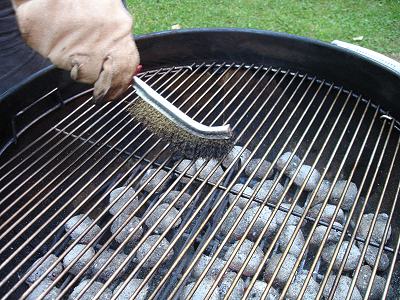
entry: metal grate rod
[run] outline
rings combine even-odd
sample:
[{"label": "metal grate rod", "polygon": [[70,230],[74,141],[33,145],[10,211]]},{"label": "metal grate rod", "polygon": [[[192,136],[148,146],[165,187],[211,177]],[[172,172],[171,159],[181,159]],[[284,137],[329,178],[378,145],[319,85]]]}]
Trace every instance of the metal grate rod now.
[{"label": "metal grate rod", "polygon": [[[367,171],[364,176],[360,188],[359,192],[357,196],[359,197],[362,189],[363,189],[368,174],[372,165],[374,158],[377,153],[378,145],[379,145],[379,141],[382,137],[383,131],[387,122],[384,122],[381,127],[380,134],[379,132],[378,142],[376,142],[370,159],[368,165]],[[323,290],[325,286],[329,275],[332,269],[333,265],[331,262],[328,267],[327,272],[325,275],[320,287],[319,294],[322,294]],[[355,209],[356,204],[353,204],[352,210],[347,222],[346,222],[345,226],[348,227],[353,213]],[[353,244],[354,240],[355,233],[349,242],[348,250],[349,248],[350,250]],[[335,248],[333,255],[333,259],[337,258],[338,252],[338,248]],[[316,255],[316,257],[320,257],[322,250],[322,246],[320,246]],[[360,215],[361,217],[366,205],[366,201],[364,201],[362,210],[361,210]],[[344,237],[345,236],[341,235],[338,245],[342,244]],[[335,279],[332,289],[333,290],[338,283]],[[342,269],[344,265],[341,264],[338,274],[340,274]],[[315,259],[312,264],[311,271],[315,266]],[[346,262],[347,256],[345,255],[342,262]],[[376,118],[376,114],[374,115],[374,122]],[[376,176],[376,173],[373,175]],[[354,232],[356,232],[356,228],[355,230]],[[376,168],[379,169],[379,167]],[[337,277],[340,278],[340,276]],[[347,248],[346,251],[347,253]]]},{"label": "metal grate rod", "polygon": [[[181,229],[181,233],[183,233],[185,229],[190,224],[194,217],[202,208],[205,204],[206,203],[202,203],[197,209],[195,213],[193,213],[193,218],[191,218],[187,221],[187,225],[186,225]],[[141,285],[142,286],[148,280],[159,265],[163,259],[162,257],[159,262],[153,268],[146,277],[144,281]],[[134,275],[139,266],[134,270],[132,271],[128,278],[126,280],[124,284],[121,288],[121,290],[122,290],[124,286]],[[169,248],[172,249],[179,237],[175,237],[175,238],[171,243]],[[157,242],[149,251],[149,255],[153,251],[158,244]],[[219,164],[214,167],[214,168],[207,177],[211,176],[214,171],[218,166]],[[132,250],[131,255],[133,255],[136,250],[135,251],[136,248]],[[163,234],[158,241],[159,243],[162,238]],[[168,249],[166,252],[165,250],[165,256],[169,251]],[[101,295],[101,291],[100,290],[97,295]],[[204,163],[202,167],[199,171],[206,165]],[[163,278],[168,278],[169,276],[167,275]],[[112,278],[110,278],[108,282],[111,282]],[[164,284],[160,282],[160,287]],[[136,292],[135,294],[131,296],[135,298]],[[185,245],[189,245],[192,243],[190,242]],[[253,103],[250,107],[256,102],[254,100]],[[203,183],[207,181],[207,179],[203,181]],[[203,185],[203,184],[198,188],[200,189]],[[140,290],[140,286],[137,290],[138,291]],[[229,122],[229,117],[228,119],[226,122]],[[195,179],[196,175],[192,177]],[[247,95],[245,99],[243,101],[249,96]],[[195,198],[193,196],[191,199]],[[127,259],[128,261],[129,257],[129,255]],[[209,196],[212,193],[210,192]],[[107,283],[104,285],[107,286]],[[226,173],[228,172],[230,171],[226,171]],[[119,267],[122,268],[122,266]],[[275,73],[274,76],[276,75]],[[237,157],[236,160],[238,159]],[[217,185],[219,184],[218,182]],[[194,237],[196,236],[195,234]],[[143,237],[142,240],[144,239]]]},{"label": "metal grate rod", "polygon": [[[252,120],[249,121],[246,127],[248,127],[252,122],[255,118],[258,113],[262,110],[264,106],[268,101],[269,97],[270,98],[269,96],[265,103],[259,108],[258,112],[254,115]],[[210,216],[213,215],[213,212],[220,204],[221,200],[220,201],[215,203],[213,211],[210,212],[209,214]],[[236,182],[238,175],[234,178],[233,177],[232,183],[228,186],[227,190],[229,190],[232,186],[234,182]],[[225,193],[219,198],[222,200],[227,193],[227,192]],[[166,278],[171,270],[172,272],[172,268],[174,268],[174,264],[170,269],[166,276]],[[176,293],[176,289],[179,287],[176,287],[172,294],[172,296]],[[254,138],[256,131],[250,138],[250,140]],[[152,294],[151,298],[153,298],[157,290]],[[203,226],[208,220],[207,218],[202,225]],[[188,251],[187,250],[187,248],[185,248],[182,252]],[[262,140],[258,145],[258,147],[260,147]],[[254,155],[254,154],[257,149],[258,148],[256,148],[252,155]],[[159,287],[163,286],[162,285],[162,283],[160,283]],[[241,156],[240,155],[240,153],[239,153],[237,157]],[[238,173],[242,172],[241,171],[240,169]],[[245,148],[248,145],[244,145]],[[270,114],[272,110],[273,109],[271,109]],[[266,119],[268,116],[264,119],[266,120]],[[279,82],[278,85],[276,86],[279,86]],[[250,141],[249,142],[246,143],[250,143]],[[186,276],[184,275],[183,275],[184,277]],[[272,95],[273,91],[271,94]],[[242,169],[244,168],[243,166]],[[223,221],[222,219],[221,222]]]},{"label": "metal grate rod", "polygon": [[[373,218],[367,234],[366,243],[363,248],[361,252],[361,256],[356,268],[354,272],[354,276],[351,285],[349,289],[349,294],[345,300],[348,300],[352,293],[355,285],[355,278],[357,278],[368,247],[366,246],[369,242],[371,238],[373,230],[376,224],[378,213],[382,205],[383,197],[385,195],[389,180],[392,174],[392,173],[399,147],[399,143],[398,141],[390,166],[383,188],[378,204],[375,210]],[[378,165],[375,172],[373,182],[375,182],[380,167],[383,160],[384,154],[386,151],[389,140],[394,126],[394,122],[391,122],[383,150],[379,159]],[[371,184],[369,188],[367,196],[362,211],[359,216],[359,220],[357,220],[357,224],[355,227],[355,233],[359,227],[361,220],[362,215],[366,206],[366,204],[370,198],[370,194],[372,190],[373,184]],[[346,248],[345,259],[346,259],[351,248],[350,246],[354,242],[354,238],[347,249]],[[344,260],[343,260],[338,274],[340,274],[344,266]],[[368,298],[370,290],[368,288],[364,297]],[[382,242],[384,245],[386,238],[386,234],[383,238]],[[373,280],[375,275],[371,273],[371,279]],[[377,262],[379,262],[381,257],[377,257]],[[334,296],[331,290],[330,298]],[[388,121],[384,120],[384,126],[386,122]],[[391,220],[388,220],[389,225]]]},{"label": "metal grate rod", "polygon": [[[100,252],[105,249],[106,246],[111,242],[113,238],[110,238],[108,242],[106,244],[105,243],[100,251]],[[118,249],[110,258],[109,261],[111,261],[114,256],[118,253]],[[84,292],[90,284],[90,281],[82,291],[81,293],[85,293]],[[145,218],[137,225],[136,229],[143,223]],[[127,258],[121,268],[128,262],[128,258]],[[95,275],[92,279],[91,281],[94,281],[97,276]],[[128,221],[132,218],[128,218],[125,222],[125,223],[130,222]],[[133,232],[131,232],[131,235],[135,233],[136,230],[133,230]],[[148,212],[147,215],[148,215],[154,210],[152,210]],[[150,195],[143,201],[145,201],[152,195]],[[168,209],[163,213],[168,213],[169,209]],[[96,273],[98,274],[102,271],[100,270]],[[117,235],[119,233],[117,232],[113,235]],[[108,265],[106,264],[102,269],[106,267]],[[92,260],[93,260],[97,257],[95,256]],[[80,272],[84,272],[84,268],[83,270]],[[160,217],[160,221],[162,218],[163,217]],[[118,270],[115,275],[119,272]],[[192,104],[195,105],[196,103]],[[145,237],[141,238],[144,239]],[[72,283],[73,282],[69,283],[72,284]],[[171,205],[170,208],[172,207]],[[121,247],[123,246],[122,244]],[[133,252],[135,251],[134,249]]]},{"label": "metal grate rod", "polygon": [[[118,170],[120,168],[129,161],[134,154],[134,153],[129,157],[117,168],[116,169],[114,173],[116,173]],[[76,207],[74,211],[71,213],[69,215],[66,219],[70,218],[81,207],[85,203],[81,203],[78,207]],[[83,220],[88,214],[88,212],[70,231],[70,232],[66,233],[66,236],[76,228]],[[130,145],[134,144],[134,142],[138,139],[140,135],[138,135],[138,137],[132,140],[128,145],[123,148],[123,150],[127,149]],[[32,252],[33,253],[47,241],[47,239],[45,239],[36,247],[35,248]],[[110,165],[118,158],[116,156],[114,159],[110,161],[107,165],[103,167],[103,171],[104,170]],[[22,262],[17,265],[16,269],[18,268],[30,258],[30,256],[27,256]],[[65,224],[61,223],[54,229],[52,234],[54,234],[60,228]],[[5,279],[0,282],[1,287],[12,274],[11,272]],[[101,186],[113,176],[116,174],[111,174],[107,179],[103,181],[103,183],[99,186]],[[138,147],[137,151],[138,150],[146,143],[146,141],[150,139],[150,137],[149,137]],[[90,199],[90,197],[96,193],[96,191],[94,191],[86,198],[87,200],[86,201]],[[12,258],[10,257],[10,258],[0,266],[0,269]],[[20,285],[27,277],[28,276],[23,276],[26,278],[22,278],[19,282]],[[23,247],[28,244],[28,243],[30,239],[26,241],[25,242],[20,248]],[[156,145],[153,145],[153,147],[149,149],[146,153],[150,152]],[[62,241],[58,241],[60,242],[53,246],[54,250],[57,244],[58,246],[61,242]],[[68,203],[65,204],[64,207],[73,200],[73,196]],[[82,176],[81,176],[74,182],[78,182]],[[44,257],[43,256],[42,262],[46,258],[49,254]],[[92,180],[87,183],[86,186],[90,184],[90,182],[94,180],[93,178]],[[46,224],[42,224],[44,225],[39,229],[44,228]],[[123,154],[123,151],[119,152]],[[60,195],[58,198],[62,197]],[[100,203],[100,200],[97,202]],[[142,134],[144,131],[143,129]],[[112,150],[111,148],[110,151]]]},{"label": "metal grate rod", "polygon": [[[247,235],[260,214],[264,206],[261,205],[252,219],[241,239],[239,241],[225,265],[221,272],[221,276],[217,276],[215,283],[218,282],[222,277],[222,275],[228,267],[243,243]],[[233,282],[231,287],[234,287],[235,283],[239,278],[245,267],[255,251],[258,244],[261,240],[261,236],[263,236],[263,232],[266,231],[274,217],[274,214],[271,214],[262,232],[252,248],[247,258],[242,266]],[[314,113],[313,119],[309,122],[307,127],[304,131],[292,154],[293,156],[296,151],[298,147],[301,143],[312,124],[317,116],[319,111],[322,107],[327,97],[333,89],[329,88],[324,97],[318,108],[316,113]],[[226,243],[236,227],[239,223],[240,220],[233,224],[231,230],[227,234],[216,253],[217,255],[222,248]],[[266,197],[267,200],[271,195],[283,173],[290,161],[290,157],[286,165],[275,180],[269,192]],[[306,114],[306,113],[310,107],[310,104],[303,113],[297,122],[297,123],[292,132],[293,135],[294,133]],[[251,203],[252,199],[250,197],[250,201],[246,203],[246,204],[242,211],[243,215]],[[287,191],[284,191],[277,204],[280,205]],[[202,279],[203,275],[203,279],[207,271],[207,267],[200,277],[197,282],[198,284]],[[254,190],[253,194],[256,195],[261,187],[260,183]],[[320,131],[323,125],[326,121],[326,119],[329,114],[329,111],[319,127]],[[293,181],[296,174],[303,162],[302,160],[298,166],[294,175],[291,181]],[[314,142],[319,133],[318,131],[315,135],[313,140],[310,144],[309,149],[311,149],[311,146]],[[337,98],[340,93],[340,91],[331,105],[330,110],[334,107]],[[211,295],[212,290],[216,288],[216,284],[214,284],[209,291],[209,295]],[[261,184],[267,177],[269,171],[262,177]],[[277,160],[281,153],[279,153],[276,158],[271,165],[270,169],[274,163],[275,164]],[[286,146],[285,144],[279,152],[283,152]],[[239,198],[235,197],[233,204],[237,202]],[[225,297],[228,297],[232,289],[230,289]],[[286,143],[289,143],[291,136],[289,136]],[[307,177],[304,182],[304,186],[301,187],[300,190],[304,188]],[[270,249],[273,248],[274,240],[271,244]],[[279,234],[279,230],[275,237],[278,237],[280,233]],[[307,155],[307,151],[303,159],[304,160]],[[238,220],[242,218],[239,214]],[[277,136],[275,142],[277,141],[279,136]],[[289,182],[288,187],[292,184]],[[208,264],[208,268],[212,264]],[[287,216],[291,215],[288,212]],[[270,151],[266,151],[266,154]],[[312,171],[313,165],[310,171]],[[293,207],[296,204],[292,204]],[[265,255],[267,258],[268,254]],[[289,120],[292,118],[288,118]],[[284,227],[283,225],[281,229]],[[279,269],[279,265],[277,268]],[[251,285],[249,288],[251,289]],[[266,157],[262,158],[265,159]],[[315,100],[315,94],[314,97]]]},{"label": "metal grate rod", "polygon": [[89,230],[89,229],[88,228],[88,230]]}]

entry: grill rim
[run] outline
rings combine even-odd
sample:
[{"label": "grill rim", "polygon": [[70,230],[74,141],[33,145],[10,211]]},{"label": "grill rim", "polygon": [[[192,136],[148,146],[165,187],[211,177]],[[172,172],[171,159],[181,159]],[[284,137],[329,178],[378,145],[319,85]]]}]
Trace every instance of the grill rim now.
[{"label": "grill rim", "polygon": [[[156,69],[169,66],[191,64],[195,56],[197,60],[207,62],[224,61],[228,58],[232,61],[243,61],[248,64],[263,65],[270,65],[287,69],[295,69],[302,73],[309,74],[318,78],[326,78],[340,86],[346,86],[370,99],[376,99],[375,103],[379,102],[384,112],[389,111],[395,119],[400,120],[400,103],[396,100],[400,99],[400,76],[390,69],[373,60],[359,54],[332,44],[314,39],[290,34],[263,30],[239,28],[196,28],[165,31],[135,36],[135,38],[145,70]],[[17,141],[18,133],[31,124],[24,124],[16,128],[15,123],[17,113],[34,102],[39,97],[31,98],[32,91],[41,90],[51,90],[51,87],[60,87],[55,96],[55,101],[63,107],[63,99],[67,99],[77,92],[88,89],[89,85],[77,84],[71,80],[68,72],[58,69],[53,66],[48,66],[32,75],[0,96],[0,128],[5,129],[0,135],[0,154]]]},{"label": "grill rim", "polygon": [[[396,253],[396,257],[397,255],[399,253]],[[398,247],[398,246],[399,245],[395,246]],[[395,260],[392,261],[395,262]]]}]

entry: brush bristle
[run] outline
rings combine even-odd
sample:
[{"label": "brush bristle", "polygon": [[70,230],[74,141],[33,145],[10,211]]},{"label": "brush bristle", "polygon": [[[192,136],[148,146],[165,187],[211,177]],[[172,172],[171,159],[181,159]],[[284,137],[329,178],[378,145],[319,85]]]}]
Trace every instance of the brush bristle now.
[{"label": "brush bristle", "polygon": [[184,157],[192,159],[201,158],[220,158],[227,154],[233,147],[233,139],[228,139],[214,140],[197,137],[187,132],[183,129],[179,127],[145,101],[139,98],[133,104],[129,109],[130,113],[140,122],[147,126],[148,129],[160,138],[170,143],[171,147],[175,150],[181,153]]}]

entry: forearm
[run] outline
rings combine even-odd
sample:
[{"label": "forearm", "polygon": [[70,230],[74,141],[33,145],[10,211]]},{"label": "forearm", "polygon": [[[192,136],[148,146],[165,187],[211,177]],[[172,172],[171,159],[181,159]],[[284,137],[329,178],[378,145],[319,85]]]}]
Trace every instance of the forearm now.
[{"label": "forearm", "polygon": [[76,80],[87,83],[95,83],[94,97],[101,98],[107,94],[107,98],[114,98],[123,92],[131,81],[136,68],[139,63],[139,55],[131,34],[133,22],[132,18],[119,0],[13,0],[17,15],[19,28],[22,36],[28,45],[45,57],[49,58],[58,67],[71,71],[71,77]]}]

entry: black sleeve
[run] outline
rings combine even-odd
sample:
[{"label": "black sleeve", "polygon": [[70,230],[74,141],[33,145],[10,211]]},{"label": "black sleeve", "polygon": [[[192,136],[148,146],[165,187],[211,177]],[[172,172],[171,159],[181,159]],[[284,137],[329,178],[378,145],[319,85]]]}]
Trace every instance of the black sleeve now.
[{"label": "black sleeve", "polygon": [[0,0],[0,95],[30,75],[51,64],[50,62],[31,49],[23,40],[20,34],[14,10],[10,0]]}]

